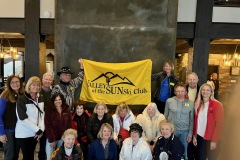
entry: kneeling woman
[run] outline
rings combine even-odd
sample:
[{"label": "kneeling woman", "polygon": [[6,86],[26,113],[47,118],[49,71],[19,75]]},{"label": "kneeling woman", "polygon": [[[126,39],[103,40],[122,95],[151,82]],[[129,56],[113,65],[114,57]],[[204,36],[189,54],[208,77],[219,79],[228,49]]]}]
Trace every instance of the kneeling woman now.
[{"label": "kneeling woman", "polygon": [[111,125],[107,123],[103,123],[97,136],[99,138],[92,142],[89,149],[88,160],[116,160],[118,159],[117,150],[117,145],[115,141],[113,139],[113,129]]},{"label": "kneeling woman", "polygon": [[173,160],[179,160],[183,159],[184,155],[184,147],[180,140],[173,134],[174,130],[174,126],[171,122],[166,120],[162,120],[160,123],[160,131],[162,136],[159,137],[153,150],[153,160],[160,160],[164,159]]},{"label": "kneeling woman", "polygon": [[80,147],[74,144],[75,141],[77,137],[77,131],[73,129],[67,129],[64,133],[62,137],[63,143],[61,147],[60,147],[52,153],[51,158],[51,160],[63,160],[67,159],[76,160],[81,160],[82,158],[82,151]]}]

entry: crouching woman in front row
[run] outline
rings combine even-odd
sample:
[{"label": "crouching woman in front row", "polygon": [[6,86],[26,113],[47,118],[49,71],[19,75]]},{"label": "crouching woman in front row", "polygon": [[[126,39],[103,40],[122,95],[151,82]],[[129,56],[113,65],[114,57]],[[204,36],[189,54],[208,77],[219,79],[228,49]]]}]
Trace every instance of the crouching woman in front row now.
[{"label": "crouching woman in front row", "polygon": [[162,136],[159,137],[153,150],[153,160],[161,160],[165,159],[172,160],[182,160],[184,156],[184,147],[178,137],[177,137],[173,134],[174,130],[174,126],[171,122],[166,120],[162,120],[160,123],[160,132]]},{"label": "crouching woman in front row", "polygon": [[88,160],[116,160],[118,159],[117,150],[117,145],[115,141],[113,139],[113,129],[111,125],[107,123],[103,123],[97,135],[98,139],[97,139],[90,144],[89,152],[88,156]]},{"label": "crouching woman in front row", "polygon": [[74,144],[77,137],[77,131],[73,129],[67,129],[63,134],[62,138],[63,142],[62,146],[56,149],[52,154],[50,159],[53,160],[63,160],[67,159],[76,160],[81,160],[82,158],[82,151],[80,147]]}]

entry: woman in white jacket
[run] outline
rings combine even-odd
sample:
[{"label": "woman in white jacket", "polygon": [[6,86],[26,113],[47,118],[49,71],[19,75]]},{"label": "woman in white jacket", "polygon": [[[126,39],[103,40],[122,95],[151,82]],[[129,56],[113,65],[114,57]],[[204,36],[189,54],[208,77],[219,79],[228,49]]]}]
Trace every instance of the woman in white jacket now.
[{"label": "woman in white jacket", "polygon": [[142,138],[142,134],[143,130],[141,126],[137,123],[133,123],[130,127],[130,137],[126,139],[123,141],[123,145],[120,154],[119,159],[122,160],[151,160],[152,158],[152,156],[150,148],[147,142]]},{"label": "woman in white jacket", "polygon": [[161,135],[159,129],[159,125],[160,121],[165,120],[165,116],[159,112],[155,103],[151,102],[147,105],[147,106],[142,113],[143,114],[139,114],[136,119],[136,123],[138,123],[142,126],[143,130],[143,136],[144,138],[148,143],[151,147],[151,149],[153,148],[154,144],[159,136]]},{"label": "woman in white jacket", "polygon": [[16,111],[17,117],[17,121],[15,130],[16,144],[21,150],[23,155],[23,159],[26,160],[33,160],[34,158],[34,152],[36,145],[38,141],[41,137],[45,129],[44,120],[44,103],[43,96],[39,94],[39,93],[41,89],[41,82],[39,78],[35,76],[33,76],[27,82],[25,87],[25,91],[24,95],[19,96],[17,102]]},{"label": "woman in white jacket", "polygon": [[111,117],[113,117],[114,129],[114,139],[117,143],[118,141],[118,135],[121,135],[122,141],[127,138],[129,137],[129,126],[135,121],[135,117],[132,112],[129,108],[127,104],[124,102],[123,102],[118,105],[115,114]]}]

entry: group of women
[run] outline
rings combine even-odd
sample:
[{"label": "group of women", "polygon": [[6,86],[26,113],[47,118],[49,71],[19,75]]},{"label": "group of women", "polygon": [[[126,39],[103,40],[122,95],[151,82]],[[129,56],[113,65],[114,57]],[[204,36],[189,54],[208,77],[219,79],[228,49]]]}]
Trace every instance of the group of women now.
[{"label": "group of women", "polygon": [[[79,100],[74,103],[75,108],[72,114],[62,94],[57,93],[51,96],[50,104],[44,112],[43,96],[39,93],[41,89],[41,80],[37,77],[32,77],[28,80],[24,89],[21,79],[17,76],[10,76],[7,81],[5,90],[0,97],[0,140],[4,145],[5,155],[6,159],[17,159],[21,148],[24,160],[33,160],[35,147],[42,134],[45,129],[47,141],[46,148],[47,159],[57,159],[57,157],[74,157],[74,155],[83,154],[84,159],[109,159],[120,159],[124,160],[133,159],[162,159],[166,157],[173,160],[177,160],[183,158],[184,150],[183,146],[179,140],[174,134],[174,127],[172,123],[166,120],[163,114],[166,100],[173,96],[173,88],[177,82],[177,78],[172,74],[173,67],[171,62],[168,61],[164,63],[163,72],[152,75],[152,80],[159,80],[159,85],[154,95],[154,99],[155,103],[149,103],[141,114],[136,118],[125,102],[120,103],[117,107],[114,116],[109,115],[106,104],[102,102],[97,103],[91,116],[85,109],[86,103]],[[195,104],[195,115],[193,135],[193,143],[196,147],[197,153],[196,159],[203,160],[207,159],[212,160],[216,159],[220,143],[219,144],[223,120],[223,108],[220,102],[214,99],[212,85],[205,83],[200,88]],[[81,150],[75,143],[80,143]],[[76,131],[69,129],[73,127]],[[82,156],[75,156],[76,159]]]}]

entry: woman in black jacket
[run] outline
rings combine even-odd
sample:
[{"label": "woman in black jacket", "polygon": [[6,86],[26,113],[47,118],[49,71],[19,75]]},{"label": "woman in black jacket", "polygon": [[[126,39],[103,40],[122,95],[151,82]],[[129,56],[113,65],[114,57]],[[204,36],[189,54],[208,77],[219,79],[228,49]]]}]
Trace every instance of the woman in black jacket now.
[{"label": "woman in black jacket", "polygon": [[173,160],[183,160],[184,158],[184,147],[180,140],[173,134],[174,130],[174,126],[171,122],[166,120],[162,120],[160,123],[160,131],[162,136],[159,137],[153,150],[153,160],[166,160],[164,159]]},{"label": "woman in black jacket", "polygon": [[90,114],[85,110],[85,106],[86,102],[79,100],[78,100],[74,102],[75,113],[74,111],[72,118],[73,118],[73,125],[72,127],[77,130],[78,135],[77,138],[78,143],[80,143],[80,146],[83,152],[83,156],[86,160],[88,159],[87,154],[88,156],[88,151],[87,134],[87,128],[86,128],[88,120],[89,120]]},{"label": "woman in black jacket", "polygon": [[113,121],[112,116],[107,113],[108,111],[106,104],[103,102],[98,102],[95,107],[93,112],[94,112],[89,119],[87,125],[87,137],[89,144],[95,140],[96,138],[97,140],[97,135],[100,129],[102,124],[105,123],[109,123],[113,128]]},{"label": "woman in black jacket", "polygon": [[7,159],[18,159],[19,148],[17,147],[16,143],[15,132],[15,128],[17,120],[16,111],[16,103],[18,96],[23,95],[24,93],[24,88],[22,83],[20,77],[13,75],[12,75],[8,77],[6,84],[6,88],[0,96],[0,141],[3,143],[4,147],[4,158]]},{"label": "woman in black jacket", "polygon": [[173,97],[174,95],[174,86],[178,83],[178,79],[174,76],[173,71],[173,64],[172,62],[168,60],[169,61],[165,61],[163,67],[163,72],[152,74],[151,79],[153,81],[158,81],[158,85],[155,91],[153,96],[153,100],[157,105],[157,107],[160,113],[164,114],[165,104],[167,99]]}]

